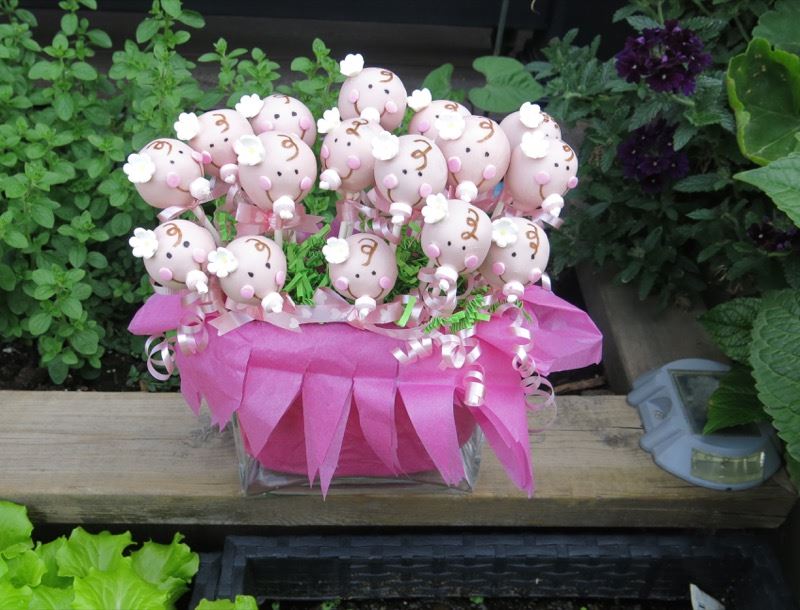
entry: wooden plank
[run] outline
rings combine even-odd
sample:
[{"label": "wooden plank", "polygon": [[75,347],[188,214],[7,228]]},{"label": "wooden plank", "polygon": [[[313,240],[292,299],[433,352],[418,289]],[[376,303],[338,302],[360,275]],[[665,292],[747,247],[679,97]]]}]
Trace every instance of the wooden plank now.
[{"label": "wooden plank", "polygon": [[661,312],[653,299],[640,301],[634,287],[614,284],[611,273],[583,266],[577,269],[582,292],[590,316],[604,334],[603,363],[609,383],[614,391],[627,394],[634,380],[644,373],[677,359],[686,358],[706,358],[727,363],[726,358],[713,343],[696,318],[705,310],[699,307],[688,312],[672,307]]},{"label": "wooden plank", "polygon": [[27,504],[35,521],[63,523],[128,523],[221,524],[288,526],[444,526],[693,527],[716,528],[778,527],[796,501],[783,472],[757,489],[741,492],[719,492],[691,486],[659,469],[638,446],[641,429],[636,412],[620,396],[564,397],[559,400],[559,417],[548,431],[531,435],[538,490],[531,501],[508,481],[496,458],[486,449],[476,490],[472,493],[403,490],[333,491],[325,501],[315,492],[307,495],[242,498],[239,492],[236,457],[230,431],[218,433],[193,415],[178,394],[0,392],[4,425],[0,431],[0,497]]}]

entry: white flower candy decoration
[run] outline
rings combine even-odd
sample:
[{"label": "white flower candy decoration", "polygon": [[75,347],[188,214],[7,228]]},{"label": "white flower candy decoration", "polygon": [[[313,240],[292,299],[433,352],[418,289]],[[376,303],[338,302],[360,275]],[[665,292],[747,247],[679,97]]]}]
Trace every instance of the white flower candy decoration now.
[{"label": "white flower candy decoration", "polygon": [[150,157],[147,153],[133,153],[128,156],[127,162],[123,165],[123,170],[131,183],[146,183],[151,179],[156,169],[155,165]]},{"label": "white flower candy decoration", "polygon": [[133,249],[132,253],[134,257],[148,259],[155,255],[158,248],[158,240],[154,231],[139,227],[134,230],[134,234],[129,240],[129,244]]},{"label": "white flower candy decoration", "polygon": [[253,166],[259,164],[263,159],[265,154],[265,150],[259,137],[252,135],[243,135],[234,144],[234,150],[237,155],[238,163],[241,165]]},{"label": "white flower candy decoration", "polygon": [[341,124],[341,117],[338,108],[334,107],[323,112],[323,117],[317,120],[317,129],[320,134],[325,134],[333,130]]},{"label": "white flower candy decoration", "polygon": [[520,120],[527,128],[536,128],[540,126],[544,119],[544,116],[538,104],[533,104],[529,102],[524,102],[520,108]]},{"label": "white flower candy decoration", "polygon": [[264,102],[257,93],[250,95],[243,95],[235,106],[235,110],[246,118],[251,118],[256,116],[260,112],[264,105]]},{"label": "white flower candy decoration", "polygon": [[211,194],[211,185],[210,181],[202,177],[198,177],[190,183],[189,190],[192,197],[198,200],[204,200],[210,198]]},{"label": "white flower candy decoration", "polygon": [[375,159],[386,161],[395,157],[399,150],[399,138],[387,131],[381,131],[372,141],[372,154]]},{"label": "white flower candy decoration", "polygon": [[427,87],[420,90],[414,90],[411,95],[407,97],[407,104],[413,111],[417,112],[429,106],[432,102],[432,96],[430,91]]},{"label": "white flower candy decoration", "polygon": [[360,118],[371,122],[380,123],[380,113],[375,107],[368,106],[362,110],[360,114]]},{"label": "white flower candy decoration", "polygon": [[425,206],[422,209],[422,213],[425,223],[431,224],[436,223],[446,218],[448,213],[448,199],[442,194],[432,194],[427,197]]},{"label": "white flower candy decoration", "polygon": [[181,113],[173,126],[176,132],[176,136],[180,140],[188,141],[195,137],[200,131],[200,126],[198,118],[195,113]]},{"label": "white flower candy decoration", "polygon": [[459,138],[463,134],[466,125],[464,117],[457,113],[452,111],[442,112],[439,118],[435,120],[434,124],[440,138],[446,140],[454,140]]},{"label": "white flower candy decoration", "polygon": [[364,64],[364,60],[362,54],[348,54],[340,63],[340,72],[345,76],[349,77],[357,75],[363,70]]},{"label": "white flower candy decoration", "polygon": [[548,153],[550,143],[541,132],[527,132],[523,134],[520,147],[525,155],[530,158],[537,159],[545,157]]},{"label": "white flower candy decoration", "polygon": [[220,278],[224,278],[234,271],[238,268],[238,261],[231,251],[223,247],[218,247],[217,249],[208,253],[208,271]]},{"label": "white flower candy decoration", "polygon": [[323,254],[327,262],[331,264],[339,264],[345,262],[349,257],[349,245],[345,239],[332,237],[327,240],[325,247],[323,245]]},{"label": "white flower candy decoration", "polygon": [[495,244],[501,248],[506,248],[507,246],[515,244],[518,238],[518,230],[516,225],[510,218],[502,218],[495,220],[492,224],[492,239]]}]

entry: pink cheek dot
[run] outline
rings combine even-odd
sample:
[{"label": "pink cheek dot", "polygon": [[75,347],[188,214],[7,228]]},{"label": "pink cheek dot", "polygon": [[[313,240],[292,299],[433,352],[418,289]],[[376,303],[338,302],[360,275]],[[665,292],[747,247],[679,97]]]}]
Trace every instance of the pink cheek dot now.
[{"label": "pink cheek dot", "polygon": [[359,158],[353,155],[349,155],[347,159],[347,166],[355,171],[361,167],[361,162]]},{"label": "pink cheek dot", "polygon": [[250,299],[254,296],[255,292],[253,286],[247,284],[242,286],[240,290],[240,296],[245,299]]},{"label": "pink cheek dot", "polygon": [[424,198],[431,194],[432,192],[432,187],[431,185],[427,183],[423,183],[419,188],[419,195]]},{"label": "pink cheek dot", "polygon": [[326,147],[328,146],[323,144],[320,151],[320,154],[323,159],[328,159],[330,155],[330,151],[328,147]]},{"label": "pink cheek dot", "polygon": [[397,104],[393,101],[392,100],[388,100],[385,105],[385,109],[388,113],[393,114],[397,112],[398,108]]},{"label": "pink cheek dot", "polygon": [[448,169],[452,172],[459,172],[461,168],[461,161],[459,157],[450,157],[448,160]]},{"label": "pink cheek dot", "polygon": [[355,103],[359,98],[359,93],[357,89],[351,89],[349,93],[348,94],[348,98],[347,98],[350,103]]},{"label": "pink cheek dot", "polygon": [[387,276],[382,276],[379,280],[379,285],[382,289],[387,290],[392,286],[392,282],[390,278]]},{"label": "pink cheek dot", "polygon": [[388,174],[383,178],[382,183],[385,188],[390,189],[394,189],[398,184],[398,177],[394,174]]},{"label": "pink cheek dot", "polygon": [[418,123],[418,128],[420,133],[424,134],[425,133],[430,129],[431,125],[429,121],[424,119]]},{"label": "pink cheek dot", "polygon": [[165,282],[171,281],[173,277],[173,273],[170,269],[165,267],[161,267],[158,271],[158,275],[161,280]]},{"label": "pink cheek dot", "polygon": [[261,175],[258,179],[259,185],[262,189],[266,190],[270,190],[272,188],[272,184],[270,179],[266,176]]},{"label": "pink cheek dot", "polygon": [[166,182],[169,187],[173,188],[177,187],[180,183],[180,176],[173,172],[169,172],[166,178]]},{"label": "pink cheek dot", "polygon": [[535,174],[534,179],[538,185],[545,185],[549,183],[551,179],[549,172],[540,171]]},{"label": "pink cheek dot", "polygon": [[303,190],[309,190],[311,187],[313,183],[312,179],[308,176],[305,176],[300,182],[300,188]]},{"label": "pink cheek dot", "polygon": [[492,179],[496,176],[497,170],[494,165],[490,164],[484,168],[482,176],[483,178],[488,180]]},{"label": "pink cheek dot", "polygon": [[578,183],[579,183],[578,178],[573,176],[568,180],[567,185],[570,189],[577,187]]},{"label": "pink cheek dot", "polygon": [[423,249],[426,255],[431,258],[437,258],[441,253],[439,247],[432,243],[424,245]]},{"label": "pink cheek dot", "polygon": [[467,269],[475,269],[478,265],[478,257],[474,255],[469,255],[464,259],[464,263]]},{"label": "pink cheek dot", "polygon": [[201,264],[205,262],[207,257],[206,251],[199,248],[193,249],[193,260],[198,263]]},{"label": "pink cheek dot", "polygon": [[343,291],[348,289],[349,283],[347,279],[343,277],[338,277],[334,282],[334,287],[337,289]]},{"label": "pink cheek dot", "polygon": [[283,287],[285,283],[286,277],[286,273],[283,271],[279,271],[276,275],[276,282],[279,287]]},{"label": "pink cheek dot", "polygon": [[312,122],[311,121],[307,116],[302,116],[299,121],[299,125],[302,130],[307,130],[312,126]]},{"label": "pink cheek dot", "polygon": [[505,271],[505,265],[501,262],[495,262],[492,267],[492,271],[497,275],[502,275]]}]

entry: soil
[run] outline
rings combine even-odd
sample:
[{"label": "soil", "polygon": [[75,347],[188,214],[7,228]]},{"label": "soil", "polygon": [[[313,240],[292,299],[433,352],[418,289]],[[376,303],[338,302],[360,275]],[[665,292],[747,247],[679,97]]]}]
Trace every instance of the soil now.
[{"label": "soil", "polygon": [[[317,603],[319,602],[280,602],[279,610],[674,610],[687,608],[687,601],[668,602],[664,601],[645,602],[625,600],[597,600],[589,601],[576,599],[484,599],[467,599],[425,600],[367,600]],[[263,609],[270,610],[271,606],[269,602],[259,605]]]}]

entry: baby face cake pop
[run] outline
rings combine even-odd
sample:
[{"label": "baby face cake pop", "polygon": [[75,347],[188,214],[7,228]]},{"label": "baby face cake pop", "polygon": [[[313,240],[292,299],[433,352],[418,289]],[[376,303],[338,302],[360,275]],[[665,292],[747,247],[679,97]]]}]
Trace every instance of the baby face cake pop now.
[{"label": "baby face cake pop", "polygon": [[411,217],[413,209],[421,208],[427,195],[444,191],[447,179],[447,165],[443,154],[431,140],[421,135],[406,135],[398,137],[385,132],[373,139],[373,155],[376,159],[374,172],[375,178],[375,186],[382,196],[390,202],[390,211],[396,224],[404,223]]},{"label": "baby face cake pop", "polygon": [[465,119],[456,113],[448,112],[435,122],[439,135],[439,145],[447,160],[450,172],[449,185],[456,187],[456,196],[468,202],[478,199],[483,195],[490,192],[503,178],[510,160],[510,147],[507,137],[496,122],[485,117],[471,116]]},{"label": "baby face cake pop", "polygon": [[222,291],[233,301],[240,304],[260,306],[265,312],[280,312],[283,308],[283,299],[279,293],[285,283],[287,267],[286,258],[281,248],[272,240],[262,236],[244,236],[234,240],[224,247],[218,248],[209,254],[208,271],[218,277]]},{"label": "baby face cake pop", "polygon": [[390,131],[398,127],[403,119],[407,104],[407,92],[401,80],[392,71],[380,68],[364,68],[363,57],[359,54],[350,54],[340,64],[340,71],[347,77],[340,90],[338,101],[338,108],[343,119],[362,117],[363,112],[370,108],[374,110],[382,127]]},{"label": "baby face cake pop", "polygon": [[208,182],[203,179],[202,167],[199,161],[201,156],[181,141],[167,138],[162,138],[150,142],[138,153],[130,154],[122,169],[135,186],[141,197],[150,205],[162,209],[173,206],[185,207],[191,205],[208,188]]},{"label": "baby face cake pop", "polygon": [[372,154],[372,140],[384,130],[377,124],[361,118],[340,120],[339,111],[335,108],[325,112],[323,118],[318,120],[318,132],[326,134],[320,151],[321,161],[323,170],[320,176],[320,187],[327,190],[335,190],[352,193],[357,193],[373,185],[374,177],[374,158]]},{"label": "baby face cake pop", "polygon": [[480,269],[482,276],[495,288],[501,291],[510,303],[522,298],[525,287],[534,283],[542,277],[549,259],[549,241],[543,229],[527,219],[519,217],[507,217],[495,220],[492,225],[492,245],[486,258]]},{"label": "baby face cake pop", "polygon": [[337,292],[354,303],[361,318],[366,317],[394,287],[398,273],[395,254],[387,242],[378,236],[366,233],[351,235],[348,239],[329,238],[322,250],[329,265],[329,273],[333,286]]},{"label": "baby face cake pop", "polygon": [[317,170],[316,159],[311,149],[295,134],[271,131],[255,136],[246,136],[239,139],[235,145],[238,156],[240,184],[252,202],[261,209],[272,210],[285,221],[294,217],[297,204],[302,201],[312,188]]},{"label": "baby face cake pop", "polygon": [[220,109],[203,113],[199,117],[193,113],[181,113],[174,125],[178,139],[187,141],[191,148],[202,155],[207,173],[230,183],[235,182],[236,168],[236,156],[233,145],[241,136],[253,134],[252,127],[245,117],[231,109]]},{"label": "baby face cake pop", "polygon": [[281,94],[274,94],[262,99],[256,94],[242,96],[241,101],[235,105],[237,112],[248,118],[256,135],[269,131],[274,131],[294,134],[300,137],[310,148],[316,140],[316,127],[312,114],[306,105],[296,98]]},{"label": "baby face cake pop", "polygon": [[571,189],[577,186],[578,159],[573,149],[563,141],[548,139],[538,132],[524,134],[520,146],[514,150],[505,182],[511,198],[510,206],[518,213],[525,215],[538,215],[542,210],[557,216],[564,204],[563,196]]},{"label": "baby face cake pop", "polygon": [[443,292],[455,288],[458,276],[465,272],[476,270],[485,259],[491,245],[492,231],[491,222],[487,214],[478,208],[461,200],[452,199],[448,200],[443,194],[435,194],[428,197],[422,211],[425,223],[420,235],[421,244],[425,253],[436,268],[435,275]]},{"label": "baby face cake pop", "polygon": [[471,114],[467,108],[457,102],[446,100],[432,100],[430,91],[426,88],[416,90],[407,98],[408,106],[415,112],[408,126],[408,132],[423,135],[437,143],[438,138],[438,131],[435,125],[436,121],[446,112],[453,112],[465,118]]},{"label": "baby face cake pop", "polygon": [[208,291],[208,278],[201,268],[207,259],[208,254],[215,249],[214,239],[208,230],[187,220],[178,219],[159,225],[155,230],[135,229],[134,234],[129,241],[135,257],[142,258],[147,272],[156,286],[161,286],[174,290],[188,289],[203,294]]},{"label": "baby face cake pop", "polygon": [[527,132],[541,132],[546,139],[561,140],[561,130],[556,121],[549,115],[541,110],[538,104],[532,104],[526,101],[519,110],[506,116],[499,125],[508,138],[512,151],[521,143],[523,134]]}]

